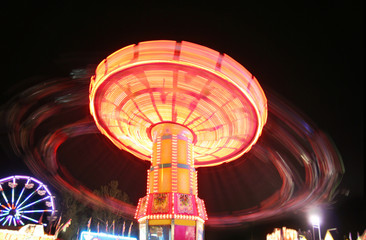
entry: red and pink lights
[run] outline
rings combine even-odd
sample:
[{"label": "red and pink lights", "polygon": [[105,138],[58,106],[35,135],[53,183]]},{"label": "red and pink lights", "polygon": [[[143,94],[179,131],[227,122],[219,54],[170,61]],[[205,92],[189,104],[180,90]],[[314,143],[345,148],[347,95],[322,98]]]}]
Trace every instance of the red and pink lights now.
[{"label": "red and pink lights", "polygon": [[148,172],[147,196],[140,199],[136,215],[140,225],[140,239],[145,239],[155,231],[162,234],[168,232],[171,239],[181,239],[182,232],[190,231],[193,239],[200,239],[203,235],[203,224],[207,217],[203,201],[198,198],[196,167],[212,166],[235,160],[248,151],[259,138],[267,118],[267,104],[265,95],[255,77],[242,66],[227,55],[193,43],[161,40],[144,42],[125,47],[109,56],[99,64],[91,81],[90,90],[90,110],[100,131],[105,135],[119,148],[125,150],[142,159],[151,161],[152,165]]}]

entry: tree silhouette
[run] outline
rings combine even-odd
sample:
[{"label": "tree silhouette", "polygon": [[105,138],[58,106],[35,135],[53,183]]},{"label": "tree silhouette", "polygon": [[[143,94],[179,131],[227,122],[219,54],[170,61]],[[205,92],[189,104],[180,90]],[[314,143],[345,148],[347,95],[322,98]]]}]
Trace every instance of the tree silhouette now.
[{"label": "tree silhouette", "polygon": [[[72,240],[76,240],[80,232],[88,230],[87,227],[89,220],[91,220],[90,226],[92,231],[97,231],[98,224],[100,228],[99,231],[112,233],[114,227],[116,231],[116,234],[120,235],[122,230],[122,223],[126,221],[122,216],[117,213],[109,211],[111,210],[102,206],[91,206],[87,205],[68,192],[61,192],[60,210],[60,217],[62,218],[61,222],[65,222],[72,218],[72,223],[65,232],[61,231],[59,235],[59,239]],[[100,187],[100,188],[92,191],[97,195],[103,198],[114,198],[129,203],[130,201],[128,195],[120,190],[118,187],[118,181],[113,180],[109,183]]]}]

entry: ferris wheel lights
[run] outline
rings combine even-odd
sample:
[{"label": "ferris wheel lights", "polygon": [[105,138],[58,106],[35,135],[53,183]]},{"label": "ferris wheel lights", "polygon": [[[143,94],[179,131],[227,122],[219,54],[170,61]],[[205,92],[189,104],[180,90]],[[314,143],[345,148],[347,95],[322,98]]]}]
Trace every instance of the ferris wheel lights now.
[{"label": "ferris wheel lights", "polygon": [[[0,212],[0,221],[3,225],[7,224],[16,226],[25,224],[23,220],[26,220],[31,222],[38,223],[40,216],[47,212],[52,216],[55,212],[53,197],[45,185],[41,182],[33,178],[26,176],[18,175],[0,179],[0,185],[3,184],[1,193],[0,202],[6,202],[0,205],[2,209]],[[11,194],[11,202],[9,202],[7,195]],[[31,191],[37,184],[36,190]],[[9,192],[5,191],[9,190]]]}]

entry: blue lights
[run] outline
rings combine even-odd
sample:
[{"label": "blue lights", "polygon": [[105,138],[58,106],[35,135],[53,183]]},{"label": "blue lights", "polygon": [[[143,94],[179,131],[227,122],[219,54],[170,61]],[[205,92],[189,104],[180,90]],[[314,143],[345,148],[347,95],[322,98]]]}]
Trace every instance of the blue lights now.
[{"label": "blue lights", "polygon": [[127,237],[115,235],[103,233],[99,233],[93,232],[84,231],[81,233],[80,240],[137,240],[137,238],[131,237]]}]

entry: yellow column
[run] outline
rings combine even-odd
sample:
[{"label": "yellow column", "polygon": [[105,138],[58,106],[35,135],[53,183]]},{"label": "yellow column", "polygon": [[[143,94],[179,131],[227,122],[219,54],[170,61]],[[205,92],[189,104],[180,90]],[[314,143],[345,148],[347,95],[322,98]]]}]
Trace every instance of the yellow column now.
[{"label": "yellow column", "polygon": [[173,123],[162,123],[153,127],[151,131],[152,133],[153,147],[152,164],[149,175],[149,180],[148,193],[165,193],[170,192],[174,193],[197,194],[196,176],[192,154],[192,146],[193,134],[186,127]]}]

